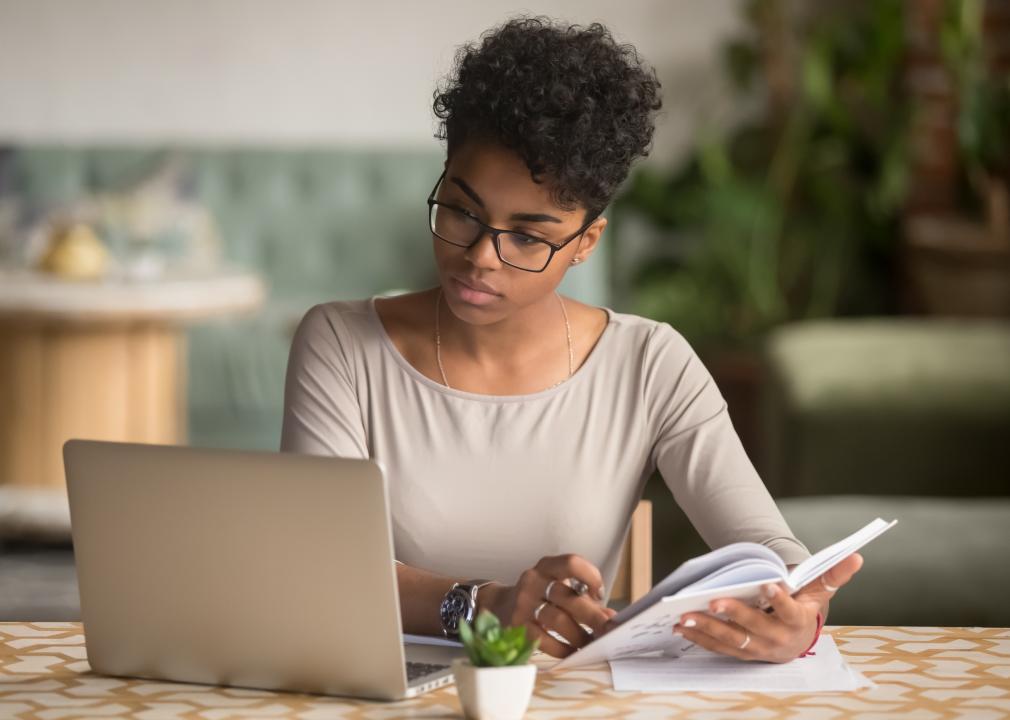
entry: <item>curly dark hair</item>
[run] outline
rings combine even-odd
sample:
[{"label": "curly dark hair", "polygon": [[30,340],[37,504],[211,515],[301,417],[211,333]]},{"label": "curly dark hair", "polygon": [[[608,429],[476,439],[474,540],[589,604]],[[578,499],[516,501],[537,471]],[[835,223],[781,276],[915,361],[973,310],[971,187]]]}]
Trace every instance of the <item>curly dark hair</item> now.
[{"label": "curly dark hair", "polygon": [[619,45],[606,27],[600,24],[562,26],[545,17],[517,17],[483,34],[479,44],[471,43],[460,47],[446,85],[434,92],[434,113],[440,120],[436,138],[447,141],[448,157],[468,139],[495,142],[520,154],[536,183],[549,178],[552,201],[565,210],[585,207],[587,219],[601,213],[611,201],[636,158],[649,154],[657,112],[661,107],[660,84],[652,67],[644,65],[633,45]]}]

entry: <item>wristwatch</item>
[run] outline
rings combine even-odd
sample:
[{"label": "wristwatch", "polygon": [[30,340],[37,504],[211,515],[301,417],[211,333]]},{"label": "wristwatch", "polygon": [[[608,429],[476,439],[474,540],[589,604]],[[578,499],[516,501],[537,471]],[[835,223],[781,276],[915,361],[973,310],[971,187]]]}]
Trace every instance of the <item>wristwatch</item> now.
[{"label": "wristwatch", "polygon": [[444,635],[448,638],[458,638],[458,630],[461,622],[473,623],[476,610],[478,590],[492,581],[476,579],[465,583],[455,583],[445,595],[440,606],[440,618]]}]

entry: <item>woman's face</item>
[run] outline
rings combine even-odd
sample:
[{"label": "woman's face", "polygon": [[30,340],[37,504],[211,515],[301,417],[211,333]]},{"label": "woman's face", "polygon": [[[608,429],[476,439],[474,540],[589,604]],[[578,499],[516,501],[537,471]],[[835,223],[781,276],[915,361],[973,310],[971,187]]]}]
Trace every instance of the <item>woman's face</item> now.
[{"label": "woman's face", "polygon": [[[565,211],[551,201],[549,185],[533,183],[527,166],[517,154],[496,145],[474,142],[458,147],[446,165],[446,173],[434,199],[465,210],[491,227],[519,232],[559,245],[581,228],[585,220],[585,208]],[[469,248],[452,245],[433,235],[435,260],[445,300],[456,317],[465,322],[481,325],[497,322],[524,308],[533,306],[551,296],[575,257],[582,261],[591,253],[607,221],[599,217],[583,234],[554,254],[547,267],[540,273],[521,270],[500,262],[490,235],[486,232]]]}]

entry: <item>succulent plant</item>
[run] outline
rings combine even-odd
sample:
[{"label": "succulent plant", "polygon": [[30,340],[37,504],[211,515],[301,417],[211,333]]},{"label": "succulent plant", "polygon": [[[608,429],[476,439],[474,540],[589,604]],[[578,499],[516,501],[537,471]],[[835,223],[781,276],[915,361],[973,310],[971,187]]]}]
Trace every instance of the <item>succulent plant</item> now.
[{"label": "succulent plant", "polygon": [[526,626],[512,626],[503,628],[498,618],[488,610],[481,610],[472,628],[469,623],[464,622],[460,624],[459,632],[462,642],[472,664],[477,667],[500,667],[526,664],[532,654],[537,648],[539,640],[530,641],[526,636]]}]

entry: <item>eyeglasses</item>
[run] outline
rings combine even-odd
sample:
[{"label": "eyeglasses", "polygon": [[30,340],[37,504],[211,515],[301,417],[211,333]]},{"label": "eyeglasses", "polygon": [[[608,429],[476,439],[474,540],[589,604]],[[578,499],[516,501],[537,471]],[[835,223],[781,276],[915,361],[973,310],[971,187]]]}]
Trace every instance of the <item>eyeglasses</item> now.
[{"label": "eyeglasses", "polygon": [[575,233],[557,244],[512,231],[497,229],[486,224],[464,209],[434,200],[435,195],[445,175],[443,170],[428,199],[430,231],[438,238],[452,245],[468,248],[476,244],[484,233],[489,234],[501,263],[529,272],[543,272],[555,254],[573,240],[581,236],[595,220],[595,216],[589,220]]}]

